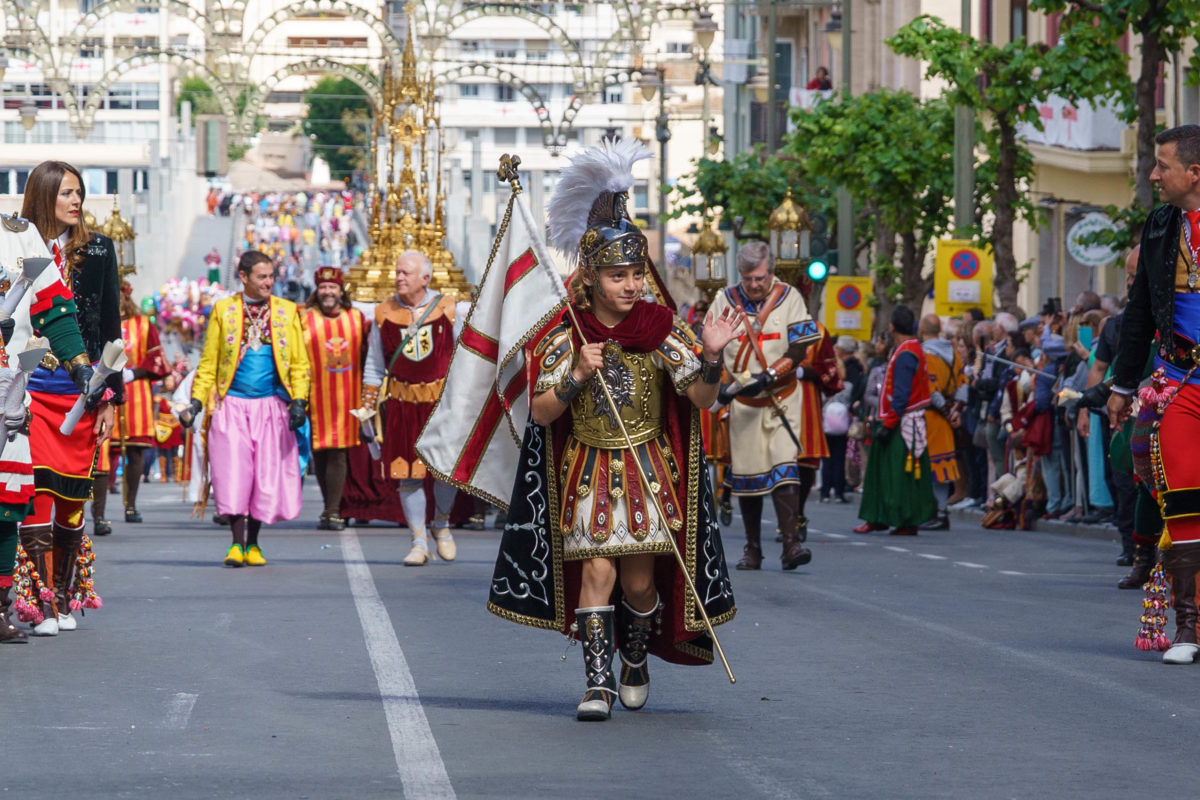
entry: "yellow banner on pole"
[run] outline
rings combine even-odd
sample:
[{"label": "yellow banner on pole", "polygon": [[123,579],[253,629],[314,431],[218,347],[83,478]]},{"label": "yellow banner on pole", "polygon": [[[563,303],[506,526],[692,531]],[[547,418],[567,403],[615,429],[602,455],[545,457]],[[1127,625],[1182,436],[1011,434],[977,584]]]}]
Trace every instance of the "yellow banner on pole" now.
[{"label": "yellow banner on pole", "polygon": [[831,276],[826,279],[824,301],[824,324],[833,336],[848,335],[860,341],[867,341],[871,338],[873,323],[873,309],[867,301],[872,291],[872,277]]},{"label": "yellow banner on pole", "polygon": [[944,239],[938,241],[935,268],[935,312],[940,316],[959,316],[968,309],[979,307],[987,318],[993,315],[993,304],[994,255],[989,247],[978,247],[972,240]]}]

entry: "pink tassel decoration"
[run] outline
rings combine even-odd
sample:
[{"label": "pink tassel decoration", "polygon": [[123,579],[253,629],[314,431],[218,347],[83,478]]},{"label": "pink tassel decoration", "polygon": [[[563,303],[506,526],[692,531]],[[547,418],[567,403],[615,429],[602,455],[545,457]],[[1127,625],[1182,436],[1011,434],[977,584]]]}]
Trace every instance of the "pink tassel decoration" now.
[{"label": "pink tassel decoration", "polygon": [[1144,586],[1143,612],[1140,618],[1141,625],[1134,644],[1139,650],[1163,652],[1170,648],[1171,643],[1164,633],[1166,627],[1169,589],[1161,563],[1157,563],[1152,571],[1150,578]]}]

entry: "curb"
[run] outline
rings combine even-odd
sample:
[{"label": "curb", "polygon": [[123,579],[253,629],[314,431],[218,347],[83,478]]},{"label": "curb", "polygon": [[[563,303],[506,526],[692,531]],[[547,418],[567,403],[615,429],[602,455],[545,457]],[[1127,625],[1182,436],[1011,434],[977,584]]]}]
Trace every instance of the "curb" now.
[{"label": "curb", "polygon": [[[1120,542],[1121,538],[1119,533],[1115,526],[1109,525],[1098,526],[1064,522],[1053,520],[1038,519],[1034,524],[1034,528],[1026,532],[1048,534],[1063,535],[1100,541]],[[966,522],[972,522],[978,527],[982,519],[983,512],[977,509],[966,509],[962,510],[952,510],[948,512],[951,517]]]},{"label": "curb", "polygon": [[[1034,528],[1026,532],[1069,536],[1099,541],[1120,542],[1121,538],[1117,529],[1112,525],[1097,526],[1063,522],[1055,520],[1038,519],[1035,523]],[[983,530],[980,525],[983,515],[983,510],[975,509],[949,510],[948,514],[953,519],[973,524]],[[847,491],[847,498],[854,498],[853,504],[857,505],[861,500],[861,494],[856,491]]]}]

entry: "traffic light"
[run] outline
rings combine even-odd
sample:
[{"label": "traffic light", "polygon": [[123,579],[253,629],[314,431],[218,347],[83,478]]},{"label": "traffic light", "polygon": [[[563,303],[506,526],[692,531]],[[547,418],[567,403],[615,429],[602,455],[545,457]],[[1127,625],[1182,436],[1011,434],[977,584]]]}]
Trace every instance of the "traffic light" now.
[{"label": "traffic light", "polygon": [[825,280],[829,272],[829,266],[823,258],[814,258],[809,263],[807,267],[807,273],[808,277],[812,282],[817,283]]}]

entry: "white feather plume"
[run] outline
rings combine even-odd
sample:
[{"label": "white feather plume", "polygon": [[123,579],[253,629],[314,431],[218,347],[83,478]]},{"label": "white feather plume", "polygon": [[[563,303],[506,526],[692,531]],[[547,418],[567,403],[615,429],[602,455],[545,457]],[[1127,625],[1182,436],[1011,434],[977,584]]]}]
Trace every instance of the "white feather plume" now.
[{"label": "white feather plume", "polygon": [[569,165],[562,170],[554,193],[548,205],[547,223],[549,244],[561,253],[572,269],[578,258],[580,240],[588,226],[588,220],[593,204],[602,192],[627,192],[633,185],[632,167],[637,161],[651,157],[650,151],[637,139],[630,137],[614,143],[606,139],[599,146],[589,147],[572,158]]}]

